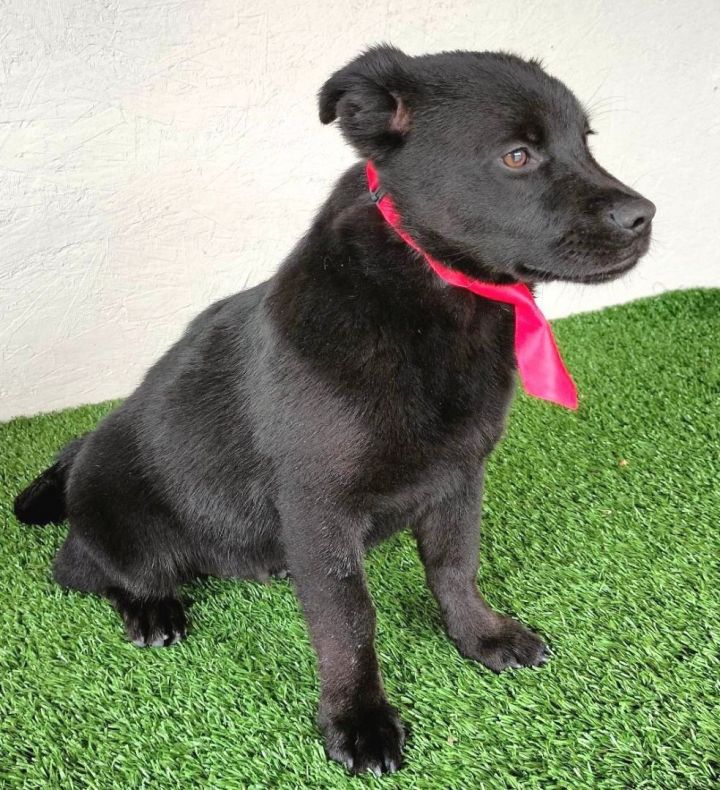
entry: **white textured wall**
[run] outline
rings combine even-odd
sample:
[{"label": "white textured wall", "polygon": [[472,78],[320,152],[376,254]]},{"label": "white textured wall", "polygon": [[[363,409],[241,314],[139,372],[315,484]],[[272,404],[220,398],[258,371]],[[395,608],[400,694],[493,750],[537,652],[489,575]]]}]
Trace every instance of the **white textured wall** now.
[{"label": "white textured wall", "polygon": [[335,178],[353,158],[336,131],[318,123],[314,95],[326,77],[366,45],[385,39],[413,53],[453,48],[504,49],[543,58],[547,67],[594,107],[598,137],[592,142],[602,163],[658,204],[655,249],[628,280],[601,288],[552,287],[541,298],[552,316],[680,286],[720,284],[717,230],[720,201],[720,3],[716,0],[601,1],[401,0],[291,3],[269,0],[0,0],[0,418],[124,395],[138,382],[146,368],[180,333],[187,320],[213,300],[265,278],[294,243]]}]

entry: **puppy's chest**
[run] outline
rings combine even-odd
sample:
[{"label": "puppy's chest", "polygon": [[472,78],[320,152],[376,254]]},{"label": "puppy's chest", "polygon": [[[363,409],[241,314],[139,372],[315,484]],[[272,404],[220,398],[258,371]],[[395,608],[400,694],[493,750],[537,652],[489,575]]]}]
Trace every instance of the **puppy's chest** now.
[{"label": "puppy's chest", "polygon": [[374,373],[374,408],[368,412],[376,439],[389,457],[398,456],[421,463],[428,458],[464,458],[468,453],[486,455],[500,436],[513,386],[514,358],[512,339],[512,316],[499,307],[475,315],[462,326],[439,322],[416,326],[414,332],[378,348]]}]

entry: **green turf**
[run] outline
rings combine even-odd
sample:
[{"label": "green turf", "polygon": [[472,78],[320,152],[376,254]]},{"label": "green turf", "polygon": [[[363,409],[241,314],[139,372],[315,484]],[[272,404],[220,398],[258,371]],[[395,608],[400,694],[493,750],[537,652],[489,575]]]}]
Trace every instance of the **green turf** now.
[{"label": "green turf", "polygon": [[521,396],[514,407],[508,434],[489,465],[480,584],[492,605],[521,618],[546,634],[556,654],[548,667],[496,676],[461,658],[443,633],[409,535],[399,535],[370,556],[369,579],[378,610],[378,651],[388,693],[411,728],[406,768],[394,777],[349,779],[338,766],[326,762],[313,719],[318,689],[312,653],[290,584],[211,581],[190,587],[192,633],[185,644],[165,650],[140,650],[125,642],[118,617],[102,599],[61,591],[51,580],[50,563],[66,529],[21,527],[11,515],[11,499],[67,439],[92,427],[110,407],[104,404],[0,425],[0,785],[11,787],[90,788],[268,788],[380,786],[410,788],[704,788],[717,782],[720,762],[719,602],[720,290],[672,294],[556,323],[557,333],[581,392],[581,409],[575,414]]}]

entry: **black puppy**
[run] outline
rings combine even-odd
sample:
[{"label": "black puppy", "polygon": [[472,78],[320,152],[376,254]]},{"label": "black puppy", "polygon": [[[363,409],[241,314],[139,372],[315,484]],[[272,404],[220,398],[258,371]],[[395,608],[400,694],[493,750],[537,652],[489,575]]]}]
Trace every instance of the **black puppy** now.
[{"label": "black puppy", "polygon": [[[70,532],[55,561],[54,576],[61,585],[104,595],[118,608],[130,639],[139,645],[170,645],[185,637],[186,622],[177,587],[200,574],[264,579],[288,570],[296,587],[318,657],[322,686],[319,714],[329,756],[355,771],[393,771],[401,764],[404,730],[383,691],[373,644],[375,617],[362,570],[367,548],[409,524],[414,529],[430,585],[459,652],[494,670],[543,664],[548,652],[541,639],[517,622],[489,609],[476,588],[483,463],[503,431],[515,375],[512,308],[448,285],[387,225],[370,198],[362,163],[346,171],[302,240],[270,281],[213,305],[191,323],[183,338],[152,368],[138,390],[92,432],[65,447],[57,461],[16,499],[16,514],[23,522],[44,523],[69,518]],[[568,89],[533,63],[506,54],[455,52],[413,58],[386,46],[372,49],[332,76],[320,93],[320,121],[338,120],[343,133],[364,159],[372,159],[409,235],[433,257],[478,279],[497,283],[607,280],[629,270],[648,247],[654,206],[602,170],[587,148],[588,117]]]}]

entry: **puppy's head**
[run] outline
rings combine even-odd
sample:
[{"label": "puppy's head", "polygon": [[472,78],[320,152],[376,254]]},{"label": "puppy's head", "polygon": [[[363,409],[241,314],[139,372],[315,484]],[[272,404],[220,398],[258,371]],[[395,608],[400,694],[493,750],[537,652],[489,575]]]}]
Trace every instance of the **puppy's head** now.
[{"label": "puppy's head", "polygon": [[382,46],[368,51],[331,77],[320,92],[320,120],[326,124],[338,118],[344,136],[362,156],[374,160],[383,185],[398,206],[405,228],[426,250],[445,263],[466,270],[470,275],[500,280],[597,282],[615,278],[632,268],[648,249],[655,206],[601,168],[588,149],[589,119],[570,89],[545,73],[537,63],[500,53],[451,52],[413,58],[392,47]]}]

